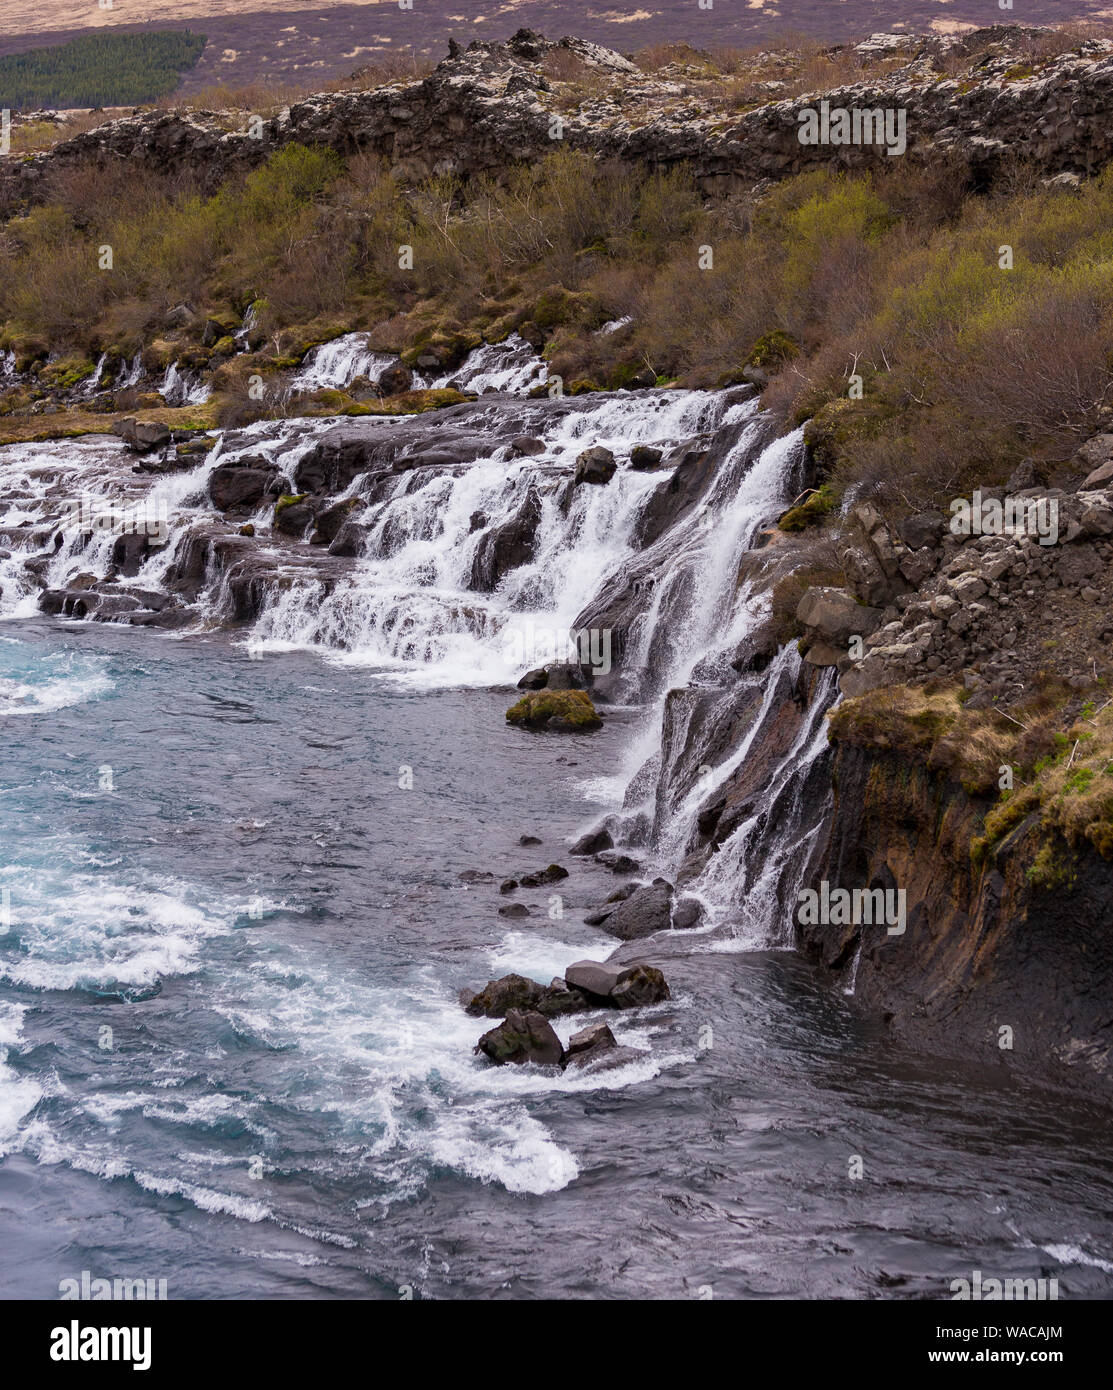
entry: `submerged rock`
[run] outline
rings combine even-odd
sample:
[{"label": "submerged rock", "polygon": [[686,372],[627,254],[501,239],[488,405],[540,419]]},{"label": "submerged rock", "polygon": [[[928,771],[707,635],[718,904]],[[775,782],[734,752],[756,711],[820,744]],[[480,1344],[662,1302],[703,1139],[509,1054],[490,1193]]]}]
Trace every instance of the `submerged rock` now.
[{"label": "submerged rock", "polygon": [[537,872],[520,876],[519,882],[522,887],[530,888],[548,885],[569,877],[568,871],[558,864],[550,864],[546,869]]}]

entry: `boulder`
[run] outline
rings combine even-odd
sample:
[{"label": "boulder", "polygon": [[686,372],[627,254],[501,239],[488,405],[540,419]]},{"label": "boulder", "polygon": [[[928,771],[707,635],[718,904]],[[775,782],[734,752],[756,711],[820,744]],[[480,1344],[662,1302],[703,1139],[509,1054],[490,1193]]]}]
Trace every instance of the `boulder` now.
[{"label": "boulder", "polygon": [[517,974],[509,974],[499,979],[489,981],[483,989],[471,996],[465,1004],[465,1011],[471,1016],[504,1017],[509,1009],[528,1010],[535,1008],[545,991],[543,986],[537,982]]},{"label": "boulder", "polygon": [[538,690],[546,687],[548,680],[548,672],[543,668],[537,668],[527,672],[517,683],[517,688],[527,690]]},{"label": "boulder", "polygon": [[670,999],[670,992],[663,973],[657,968],[641,964],[635,964],[622,972],[621,976],[611,992],[610,999],[616,1007],[623,1010],[655,1004]]},{"label": "boulder", "polygon": [[546,728],[565,731],[591,730],[601,727],[602,722],[588,694],[582,690],[554,691],[544,690],[525,694],[506,714],[507,722],[532,728]]},{"label": "boulder", "polygon": [[946,530],[946,522],[942,513],[934,512],[916,514],[906,518],[900,523],[899,532],[901,540],[910,550],[918,550],[925,546],[934,547],[940,543]]},{"label": "boulder", "polygon": [[362,552],[368,528],[353,520],[346,520],[340,527],[335,538],[328,547],[330,555],[344,557],[359,556]]},{"label": "boulder", "polygon": [[571,1064],[578,1066],[584,1066],[596,1060],[606,1051],[617,1047],[617,1043],[609,1026],[605,1024],[597,1024],[578,1031],[571,1036],[562,1064],[566,1067]]},{"label": "boulder", "polygon": [[674,906],[672,922],[674,930],[687,930],[698,926],[704,915],[704,908],[699,899],[692,896],[683,896]]},{"label": "boulder", "polygon": [[363,505],[359,498],[350,498],[338,502],[326,508],[316,515],[316,525],[310,542],[315,545],[331,545],[338,535],[342,527],[354,510]]},{"label": "boulder", "polygon": [[400,361],[389,365],[380,375],[377,382],[378,391],[384,396],[397,395],[410,391],[413,387],[413,372]]},{"label": "boulder", "polygon": [[602,924],[605,931],[623,940],[640,939],[670,929],[673,887],[666,879],[658,878],[651,883],[639,885],[630,896],[613,910]]},{"label": "boulder", "polygon": [[239,509],[254,510],[261,505],[276,471],[273,467],[260,467],[241,464],[216,465],[209,476],[208,484],[209,495],[214,507],[222,513]]},{"label": "boulder", "polygon": [[575,856],[590,856],[602,851],[613,849],[613,840],[608,830],[603,827],[583,834],[571,847],[570,853]]},{"label": "boulder", "polygon": [[528,456],[536,456],[544,453],[546,447],[542,440],[531,436],[522,435],[514,438],[511,442],[511,457]]},{"label": "boulder", "polygon": [[569,986],[586,994],[594,1003],[625,1009],[654,1004],[670,998],[669,988],[662,972],[657,968],[639,963],[628,965],[608,962],[578,961],[566,968],[564,978]]},{"label": "boulder", "polygon": [[113,433],[120,437],[126,447],[137,453],[146,453],[169,445],[173,438],[172,432],[166,424],[156,421],[150,422],[138,421],[133,417],[126,417],[115,422],[112,427]]},{"label": "boulder", "polygon": [[498,915],[507,918],[520,919],[530,916],[529,908],[525,905],[520,903],[512,903],[498,908]]},{"label": "boulder", "polygon": [[567,663],[552,663],[545,670],[545,689],[556,691],[561,691],[582,689],[584,685],[578,666]]},{"label": "boulder", "polygon": [[1102,433],[1085,442],[1078,451],[1077,457],[1080,468],[1086,471],[1086,476],[1080,490],[1086,491],[1103,489],[1113,483],[1113,434]]},{"label": "boulder", "polygon": [[582,452],[577,458],[575,464],[574,485],[584,484],[605,485],[613,476],[617,467],[613,453],[602,446],[595,446]]},{"label": "boulder", "polygon": [[497,1065],[514,1064],[559,1065],[563,1056],[563,1049],[559,1039],[548,1020],[540,1012],[511,1009],[502,1024],[482,1035],[475,1047],[475,1052],[482,1054]]},{"label": "boulder", "polygon": [[302,497],[287,495],[276,504],[273,524],[276,530],[295,538],[302,538],[314,519],[314,507]]},{"label": "boulder", "polygon": [[636,445],[630,452],[630,464],[633,469],[640,471],[652,469],[660,463],[663,456],[662,450],[644,445]]},{"label": "boulder", "polygon": [[873,632],[883,622],[882,610],[861,605],[848,590],[826,587],[814,587],[808,589],[800,599],[796,612],[797,621],[813,636],[831,645],[845,648],[853,635],[865,636]]},{"label": "boulder", "polygon": [[532,888],[549,885],[569,877],[568,871],[558,864],[551,864],[542,870],[521,876],[519,882],[522,887]]},{"label": "boulder", "polygon": [[611,993],[623,973],[623,966],[587,960],[580,960],[567,967],[564,973],[564,978],[568,984],[598,999],[609,1002]]}]

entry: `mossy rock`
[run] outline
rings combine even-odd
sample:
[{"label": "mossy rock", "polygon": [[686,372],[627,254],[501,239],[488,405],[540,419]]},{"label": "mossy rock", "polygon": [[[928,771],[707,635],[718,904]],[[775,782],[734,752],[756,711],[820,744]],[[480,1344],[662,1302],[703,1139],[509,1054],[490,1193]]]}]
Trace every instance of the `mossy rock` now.
[{"label": "mossy rock", "polygon": [[34,363],[41,361],[47,357],[49,352],[49,344],[45,339],[29,335],[14,335],[9,342],[10,349],[15,355],[15,370],[20,373],[28,371]]},{"label": "mossy rock", "polygon": [[402,393],[371,404],[357,405],[346,413],[352,414],[389,415],[415,414],[444,408],[476,400],[475,394],[466,394],[451,388],[427,388]]},{"label": "mossy rock", "polygon": [[790,335],[781,330],[777,329],[766,333],[754,344],[747,360],[747,365],[768,369],[778,367],[800,355],[800,346]]},{"label": "mossy rock", "polygon": [[483,337],[475,332],[450,330],[442,328],[432,328],[419,333],[413,344],[400,354],[403,364],[412,368],[419,365],[420,359],[433,356],[443,370],[450,371],[459,366],[472,350],[482,345]]},{"label": "mossy rock", "polygon": [[206,455],[217,441],[215,436],[205,435],[200,435],[190,439],[182,441],[177,445],[177,453],[179,457]]},{"label": "mossy rock", "polygon": [[39,374],[39,380],[48,388],[54,390],[66,390],[91,377],[95,370],[95,365],[90,359],[74,356],[70,356],[49,363],[42,368]]},{"label": "mossy rock", "polygon": [[835,506],[835,500],[829,484],[824,484],[803,502],[788,510],[778,521],[779,530],[786,532],[798,532],[820,523]]},{"label": "mossy rock", "polygon": [[552,691],[543,690],[524,695],[506,714],[507,723],[533,728],[549,728],[571,730],[597,729],[603,724],[587,692],[582,690]]},{"label": "mossy rock", "polygon": [[307,494],[282,494],[275,503],[274,515],[276,519],[286,508],[302,502]]},{"label": "mossy rock", "polygon": [[584,394],[601,392],[604,388],[589,378],[579,378],[570,383],[566,393],[571,396],[578,396]]},{"label": "mossy rock", "polygon": [[217,340],[213,345],[212,352],[213,357],[223,356],[227,357],[235,354],[236,348],[235,339],[230,335],[225,335]]}]

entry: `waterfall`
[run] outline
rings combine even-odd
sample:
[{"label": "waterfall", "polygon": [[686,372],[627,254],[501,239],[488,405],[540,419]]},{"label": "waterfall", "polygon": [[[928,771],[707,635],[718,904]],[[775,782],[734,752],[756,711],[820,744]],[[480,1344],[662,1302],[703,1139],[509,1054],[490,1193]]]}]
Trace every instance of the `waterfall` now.
[{"label": "waterfall", "polygon": [[397,360],[393,355],[373,352],[368,348],[366,335],[361,333],[349,333],[314,348],[291,379],[290,386],[293,391],[304,393],[326,388],[345,389],[360,376],[375,382],[383,371]]},{"label": "waterfall", "polygon": [[158,390],[167,405],[176,407],[188,404],[192,405],[204,403],[210,395],[210,388],[199,374],[182,371],[178,363],[174,362],[168,367]]},{"label": "waterfall", "polygon": [[[740,569],[761,528],[771,523],[799,489],[803,432],[777,437],[754,401],[729,394],[665,389],[556,399],[509,398],[541,374],[536,356],[520,340],[475,350],[455,375],[456,384],[501,395],[402,425],[418,454],[411,468],[372,464],[397,457],[398,420],[369,416],[342,426],[362,441],[369,463],[323,505],[341,504],[358,540],[341,558],[275,530],[274,493],[253,507],[251,539],[237,538],[243,517],[220,518],[209,500],[209,477],[218,464],[270,465],[291,492],[300,462],[338,423],[329,419],[265,421],[225,434],[194,468],[153,476],[135,473],[134,456],[108,437],[6,447],[0,472],[0,615],[21,618],[37,611],[39,593],[96,587],[125,598],[101,613],[123,622],[155,592],[182,603],[177,576],[194,540],[208,556],[186,595],[185,621],[202,628],[244,621],[244,584],[252,588],[244,641],[253,655],[300,647],[416,687],[509,686],[527,669],[565,655],[569,634],[638,578],[610,698],[642,709],[621,766],[607,782],[607,814],[614,838],[703,901],[720,943],[779,944],[827,809],[825,711],[834,693],[833,679],[816,677],[789,646],[762,671],[735,671],[730,660],[768,616],[769,596]],[[65,508],[84,496],[119,510],[143,505],[169,518],[169,538],[145,552],[131,579],[115,574],[116,533],[59,524]],[[300,379],[340,382],[394,360],[371,355],[360,334],[318,348]],[[585,448],[611,449],[617,470],[604,485],[572,483],[576,458]],[[642,471],[630,459],[639,443],[661,450],[665,462]],[[188,381],[174,366],[165,375],[164,393],[188,393]],[[531,453],[510,446],[520,434],[532,437]]]}]

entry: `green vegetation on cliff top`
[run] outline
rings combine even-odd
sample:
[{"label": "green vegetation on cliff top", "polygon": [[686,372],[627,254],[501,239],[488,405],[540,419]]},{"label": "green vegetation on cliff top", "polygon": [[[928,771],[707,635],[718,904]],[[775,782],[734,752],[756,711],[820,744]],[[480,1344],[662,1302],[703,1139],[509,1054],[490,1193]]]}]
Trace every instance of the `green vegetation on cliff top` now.
[{"label": "green vegetation on cliff top", "polygon": [[[517,330],[544,352],[552,372],[585,388],[622,386],[636,373],[708,387],[758,361],[771,379],[764,401],[790,421],[810,420],[809,435],[836,504],[853,485],[900,509],[931,505],[977,484],[1002,481],[1024,457],[1051,464],[1070,458],[1113,382],[1113,172],[1071,190],[1046,187],[1019,167],[990,191],[973,192],[957,169],[895,160],[865,174],[810,171],[762,193],[709,202],[682,168],[654,172],[599,165],[572,150],[465,185],[446,176],[405,188],[375,158],[290,146],[211,193],[128,167],[55,171],[46,202],[0,227],[0,342],[26,361],[51,352],[88,358],[107,348],[130,353],[158,338],[168,353],[205,355],[200,332],[206,316],[237,320],[249,303],[258,305],[253,341],[263,374],[296,359],[324,334],[367,329],[375,346],[416,357],[428,350],[449,369],[479,340],[498,341]],[[165,316],[183,302],[198,310],[192,326],[168,328]],[[113,269],[99,269],[98,250],[113,247]],[[629,317],[632,322],[605,335],[600,325]],[[713,248],[713,264],[700,268],[703,246]],[[1003,268],[1003,246],[1012,247],[1011,269]]]}]

